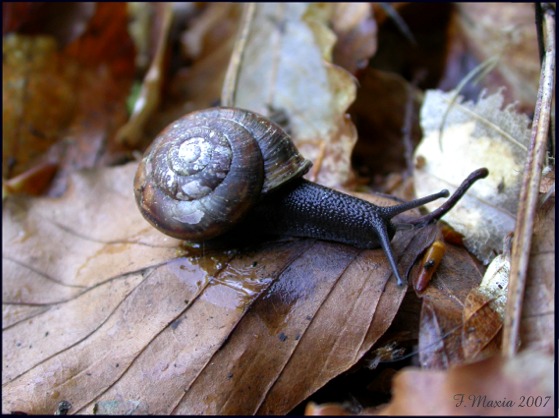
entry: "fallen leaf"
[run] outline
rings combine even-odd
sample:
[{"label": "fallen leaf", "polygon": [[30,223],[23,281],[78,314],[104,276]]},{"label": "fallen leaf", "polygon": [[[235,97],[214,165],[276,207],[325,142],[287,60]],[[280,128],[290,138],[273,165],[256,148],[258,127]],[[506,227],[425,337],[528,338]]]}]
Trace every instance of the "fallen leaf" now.
[{"label": "fallen leaf", "polygon": [[396,376],[393,389],[394,397],[390,404],[383,408],[364,411],[364,415],[486,415],[528,416],[553,415],[554,408],[553,357],[536,351],[527,351],[511,359],[505,359],[497,355],[475,363],[454,367],[446,371],[421,370],[416,368],[405,369]]},{"label": "fallen leaf", "polygon": [[350,74],[343,69],[331,63],[332,49],[336,39],[328,26],[321,6],[300,3],[268,4],[262,3],[257,6],[249,37],[242,58],[234,104],[238,107],[249,109],[265,115],[278,110],[287,118],[290,132],[297,147],[304,156],[316,164],[312,174],[319,183],[331,186],[339,186],[351,179],[350,157],[356,138],[355,127],[344,114],[355,97],[356,84]]},{"label": "fallen leaf", "polygon": [[336,34],[337,40],[333,50],[333,62],[353,74],[358,70],[365,68],[371,56],[373,56],[377,47],[377,25],[373,15],[371,3],[333,3],[335,10],[331,15],[332,29]]},{"label": "fallen leaf", "polygon": [[556,283],[555,260],[555,198],[554,193],[549,199],[539,206],[534,225],[534,230],[528,272],[527,285],[525,291],[520,328],[521,350],[537,349],[549,353],[554,353],[556,341],[554,337],[555,319],[555,287]]},{"label": "fallen leaf", "polygon": [[478,286],[481,280],[481,273],[478,266],[463,247],[457,247],[447,243],[446,248],[447,250],[430,284],[421,295],[422,302],[419,335],[419,360],[422,367],[427,368],[446,369],[453,365],[461,364],[464,360],[463,345],[461,333],[462,325],[462,314],[469,292]]},{"label": "fallen leaf", "polygon": [[501,339],[501,331],[504,318],[510,269],[510,248],[493,259],[486,271],[479,287],[472,289],[466,299],[463,315],[463,341],[464,355],[467,360],[476,359],[496,353],[500,349]]},{"label": "fallen leaf", "polygon": [[[459,99],[453,104],[454,92],[428,91],[421,112],[421,124],[425,135],[415,151],[416,167],[414,174],[414,187],[419,196],[436,188],[448,188],[452,192],[467,174],[481,167],[489,168],[489,176],[475,184],[463,199],[443,219],[464,236],[464,245],[477,257],[486,264],[501,250],[504,237],[514,229],[515,217],[528,144],[530,136],[529,121],[526,115],[518,113],[512,105],[502,109],[504,98],[500,92],[487,96],[482,95],[476,104],[470,102],[462,103]],[[431,211],[436,207],[432,204],[426,204]]]},{"label": "fallen leaf", "polygon": [[80,168],[104,164],[120,151],[113,147],[111,140],[115,130],[126,118],[125,100],[134,71],[132,46],[126,31],[126,5],[99,3],[85,30],[62,50],[52,36],[27,36],[12,34],[5,37],[3,41],[4,60],[3,95],[3,178],[10,178],[44,163],[55,163],[60,166],[48,193],[53,196],[62,194],[66,186],[67,175]]},{"label": "fallen leaf", "polygon": [[[181,247],[179,241],[164,236],[142,219],[133,199],[132,180],[137,164],[133,163],[120,167],[88,171],[72,176],[70,189],[61,199],[8,197],[3,208],[3,412],[24,411],[31,413],[52,413],[62,399],[71,403],[73,412],[138,410],[150,413],[286,413],[338,374],[351,367],[389,327],[406,290],[397,286],[382,250],[361,251],[348,246],[311,240],[278,240],[239,250],[197,250]],[[436,234],[434,225],[418,231],[401,231],[392,242],[402,272],[407,270]]]},{"label": "fallen leaf", "polygon": [[73,85],[78,75],[78,69],[75,64],[69,63],[58,57],[54,39],[47,37],[29,37],[14,35],[3,37],[3,178],[11,178],[31,168],[39,156],[43,155],[59,138],[60,132],[68,129],[70,122],[74,116],[76,101]]},{"label": "fallen leaf", "polygon": [[[359,78],[360,86],[356,99],[350,108],[350,112],[359,132],[359,140],[356,144],[353,160],[358,167],[367,169],[366,175],[384,175],[389,172],[399,172],[406,167],[406,146],[411,148],[418,143],[421,136],[420,127],[416,115],[420,107],[420,92],[399,75],[374,69],[368,67]],[[413,119],[408,132],[403,132],[408,117]],[[412,105],[413,113],[406,115],[408,104]]]},{"label": "fallen leaf", "polygon": [[518,101],[521,108],[527,111],[532,111],[536,101],[538,81],[540,76],[540,64],[538,54],[536,26],[534,22],[534,5],[517,3],[502,4],[480,3],[457,3],[455,16],[460,32],[466,39],[468,51],[477,57],[480,63],[492,57],[501,57],[494,73],[489,75],[486,85],[504,85],[508,88],[503,93],[509,101]]}]

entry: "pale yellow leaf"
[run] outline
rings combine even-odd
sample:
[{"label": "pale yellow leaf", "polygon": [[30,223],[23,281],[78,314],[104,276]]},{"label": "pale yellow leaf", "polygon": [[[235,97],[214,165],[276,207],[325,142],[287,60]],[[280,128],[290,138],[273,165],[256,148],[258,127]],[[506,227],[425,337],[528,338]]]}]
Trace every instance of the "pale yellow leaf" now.
[{"label": "pale yellow leaf", "polygon": [[334,12],[325,13],[325,9],[302,3],[260,3],[257,7],[241,65],[235,100],[235,106],[249,109],[265,115],[280,111],[286,118],[295,143],[304,156],[317,164],[315,175],[318,182],[328,185],[341,185],[350,178],[350,157],[356,138],[355,128],[345,115],[347,109],[355,98],[356,86],[352,76],[347,72],[331,63],[332,48],[336,38],[327,25],[325,16]]},{"label": "pale yellow leaf", "polygon": [[[454,189],[470,172],[481,167],[489,168],[489,176],[473,186],[452,211],[442,218],[464,236],[465,246],[486,264],[501,250],[504,236],[514,229],[515,216],[528,143],[530,136],[528,116],[516,112],[513,106],[503,107],[503,95],[499,92],[489,96],[482,95],[476,104],[469,102],[464,103],[459,99],[453,103],[452,99],[454,92],[428,91],[421,112],[421,121],[424,137],[415,152],[416,168],[414,176],[414,185],[418,196],[432,190],[442,188]],[[432,210],[437,206],[429,203],[427,207]]]}]

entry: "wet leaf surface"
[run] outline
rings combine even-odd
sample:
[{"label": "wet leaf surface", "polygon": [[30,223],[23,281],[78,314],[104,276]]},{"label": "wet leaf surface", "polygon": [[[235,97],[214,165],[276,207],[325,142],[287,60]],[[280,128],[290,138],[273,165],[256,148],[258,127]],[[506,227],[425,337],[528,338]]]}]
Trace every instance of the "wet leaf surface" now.
[{"label": "wet leaf surface", "polygon": [[[196,254],[151,228],[136,210],[130,187],[136,163],[116,168],[73,175],[70,191],[60,199],[9,198],[5,203],[3,241],[4,309],[3,356],[4,411],[51,412],[61,396],[72,403],[74,410],[91,413],[96,405],[106,406],[112,401],[141,399],[148,413],[285,413],[335,376],[352,366],[388,328],[406,291],[396,285],[382,250],[362,251],[338,244],[309,240],[272,240],[256,249],[209,251]],[[403,233],[394,240],[395,253],[403,255],[400,264],[409,267],[433,237],[434,228],[424,228],[421,233]]]}]

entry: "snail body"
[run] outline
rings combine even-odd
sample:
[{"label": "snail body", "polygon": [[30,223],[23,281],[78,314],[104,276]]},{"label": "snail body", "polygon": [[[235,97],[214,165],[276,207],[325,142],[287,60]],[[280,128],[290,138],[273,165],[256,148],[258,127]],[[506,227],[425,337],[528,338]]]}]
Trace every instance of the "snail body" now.
[{"label": "snail body", "polygon": [[[219,107],[191,113],[172,123],[155,139],[142,158],[134,182],[135,197],[142,215],[155,227],[167,235],[188,241],[201,242],[213,239],[230,231],[240,223],[246,223],[253,230],[266,233],[321,239],[343,243],[366,249],[383,247],[399,285],[405,283],[398,271],[390,242],[397,228],[390,220],[396,215],[449,194],[446,190],[420,199],[389,207],[380,207],[360,199],[322,186],[302,178],[312,164],[301,156],[288,136],[278,125],[258,114],[247,110]],[[483,173],[463,184],[460,194],[455,193],[454,200],[434,217],[416,220],[418,225],[437,219],[447,212],[474,181],[488,174],[486,169]]]}]

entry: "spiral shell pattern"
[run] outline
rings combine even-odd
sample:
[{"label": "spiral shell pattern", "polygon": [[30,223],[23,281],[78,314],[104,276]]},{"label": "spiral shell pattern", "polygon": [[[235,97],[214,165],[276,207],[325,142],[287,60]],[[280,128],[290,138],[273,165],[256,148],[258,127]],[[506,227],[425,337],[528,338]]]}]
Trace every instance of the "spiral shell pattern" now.
[{"label": "spiral shell pattern", "polygon": [[192,241],[202,241],[220,235],[234,226],[260,199],[262,193],[266,193],[293,179],[302,176],[312,165],[300,155],[286,133],[272,122],[253,112],[234,108],[211,108],[186,115],[171,124],[161,132],[146,152],[140,163],[134,182],[135,196],[141,212],[152,225],[168,235]]}]

